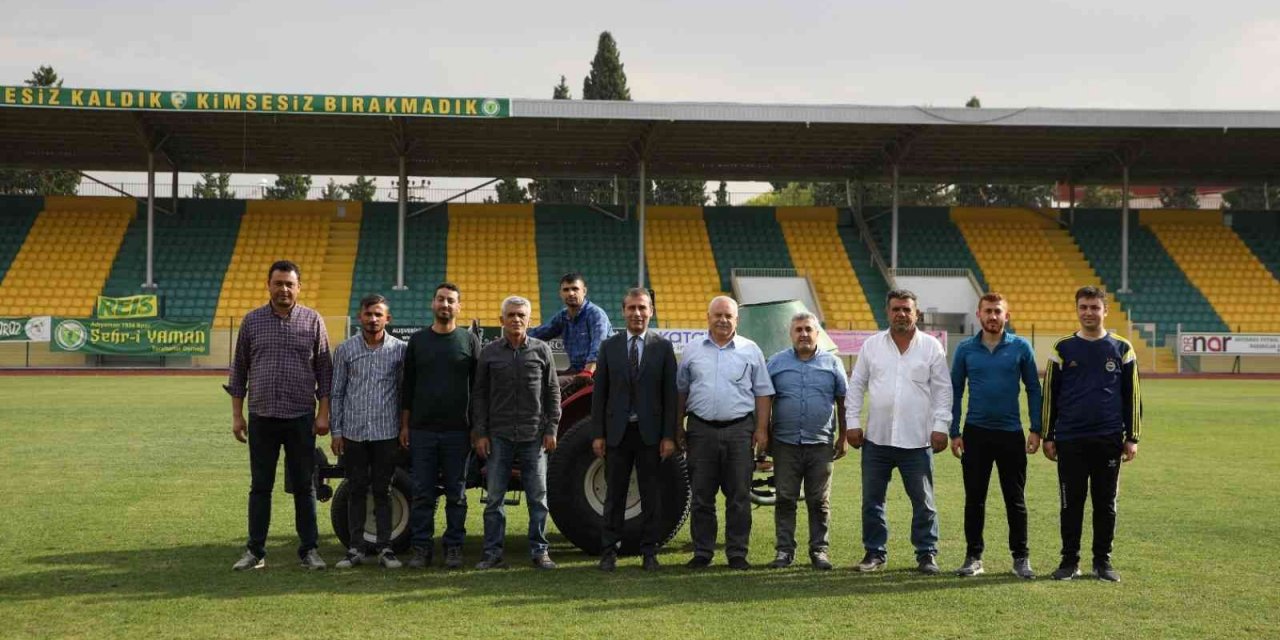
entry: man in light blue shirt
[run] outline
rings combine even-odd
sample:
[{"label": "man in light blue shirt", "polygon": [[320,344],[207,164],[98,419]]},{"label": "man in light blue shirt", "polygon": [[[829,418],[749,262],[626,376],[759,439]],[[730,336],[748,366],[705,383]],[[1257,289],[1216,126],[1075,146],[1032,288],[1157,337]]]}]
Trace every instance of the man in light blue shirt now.
[{"label": "man in light blue shirt", "polygon": [[776,391],[772,409],[772,427],[769,447],[773,457],[777,496],[775,507],[776,557],[769,568],[786,568],[794,562],[796,509],[802,483],[806,498],[809,527],[809,557],[814,568],[825,571],[833,568],[829,558],[830,484],[833,462],[846,454],[844,401],[848,383],[843,365],[834,354],[817,349],[819,326],[817,318],[811,313],[803,311],[792,317],[789,331],[793,346],[772,356],[768,362],[768,370]]},{"label": "man in light blue shirt", "polygon": [[349,568],[362,563],[365,558],[366,497],[371,487],[374,500],[375,544],[372,548],[385,568],[398,568],[402,565],[390,549],[391,521],[390,487],[395,468],[395,456],[398,449],[401,371],[407,344],[384,331],[392,318],[384,296],[373,294],[362,298],[360,318],[361,332],[343,342],[334,353],[334,377],[331,394],[331,449],[340,459],[346,473],[350,492],[347,517],[350,540],[346,557],[337,563],[336,568]]},{"label": "man in light blue shirt", "polygon": [[751,524],[750,484],[754,468],[754,449],[764,447],[768,440],[768,425],[774,391],[763,353],[753,341],[737,335],[738,305],[733,299],[720,295],[711,301],[708,312],[709,337],[685,349],[677,375],[677,425],[684,425],[686,414],[689,423],[677,433],[687,443],[692,492],[690,527],[694,545],[694,556],[685,566],[696,569],[708,568],[713,557],[718,526],[715,508],[717,490],[725,495],[725,549],[729,568],[743,570],[750,568],[747,558]]}]

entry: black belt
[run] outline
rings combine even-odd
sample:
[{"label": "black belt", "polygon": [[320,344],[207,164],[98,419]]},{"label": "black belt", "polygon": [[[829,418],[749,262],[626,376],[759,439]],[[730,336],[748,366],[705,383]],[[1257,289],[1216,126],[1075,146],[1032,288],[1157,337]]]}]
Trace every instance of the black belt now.
[{"label": "black belt", "polygon": [[688,416],[693,418],[709,426],[717,428],[722,428],[730,426],[752,417],[754,413],[750,412],[738,418],[725,421],[716,421],[704,419],[693,413],[688,413]]}]

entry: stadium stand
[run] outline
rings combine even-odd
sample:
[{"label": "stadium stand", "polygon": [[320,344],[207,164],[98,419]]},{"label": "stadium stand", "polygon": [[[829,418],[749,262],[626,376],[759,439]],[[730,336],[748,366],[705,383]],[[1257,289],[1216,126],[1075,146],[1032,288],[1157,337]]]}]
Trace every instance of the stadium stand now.
[{"label": "stadium stand", "polygon": [[[233,251],[245,203],[237,200],[180,200],[177,213],[155,215],[153,274],[161,301],[161,312],[168,319],[212,320],[217,309],[218,293]],[[146,222],[145,203],[139,201],[137,214],[132,219],[103,290],[105,296],[125,296],[143,293],[146,261]]]},{"label": "stadium stand", "polygon": [[[405,290],[395,291],[397,264],[396,250],[398,219],[398,204],[383,202],[363,204],[358,253],[353,275],[348,312],[354,319],[359,313],[359,301],[365,294],[378,293],[388,298],[395,325],[423,325],[432,322],[431,302],[435,286],[446,279],[447,244],[449,229],[448,211],[444,207],[406,218],[405,251]],[[471,311],[469,292],[463,291],[462,299],[464,313]]]},{"label": "stadium stand", "polygon": [[[1204,296],[1191,283],[1149,229],[1139,224],[1137,212],[1131,212],[1129,292],[1115,294],[1129,311],[1138,328],[1147,323],[1155,323],[1155,335],[1151,336],[1142,328],[1143,335],[1159,346],[1165,346],[1180,322],[1189,331],[1226,331],[1227,327]],[[1118,292],[1121,281],[1121,223],[1118,211],[1076,209],[1072,234],[1092,266],[1100,273],[1109,290]],[[1167,364],[1174,367],[1171,353]]]},{"label": "stadium stand", "polygon": [[825,326],[830,329],[877,329],[876,320],[837,230],[837,210],[832,207],[785,207],[776,209],[775,214],[796,267],[808,275],[817,293],[824,317]]},{"label": "stadium stand", "polygon": [[1149,228],[1192,283],[1202,292],[1228,327],[1237,332],[1280,332],[1280,283],[1233,230],[1225,225],[1220,211],[1204,211],[1150,210],[1139,212],[1140,222]]},{"label": "stadium stand", "polygon": [[1271,273],[1274,278],[1280,279],[1280,214],[1274,211],[1252,212],[1241,211],[1231,213],[1231,226],[1259,260]]},{"label": "stadium stand", "polygon": [[[1060,228],[1056,220],[1057,211],[1041,212],[1028,209],[974,208],[957,207],[952,209],[951,216],[983,270],[991,289],[1009,297],[1013,325],[1023,336],[1064,335],[1080,328],[1074,313],[1074,293],[1082,285],[1103,283],[1102,278],[1094,271],[1068,232]],[[1131,341],[1141,362],[1147,362],[1148,346],[1140,335],[1131,335],[1129,318],[1123,306],[1108,292],[1108,327]]]},{"label": "stadium stand", "polygon": [[[985,291],[990,289],[982,270],[959,230],[950,218],[950,209],[943,207],[899,207],[899,241],[898,268],[960,268],[969,269]],[[866,207],[864,214],[885,262],[890,261],[892,220],[888,208]]]},{"label": "stadium stand", "polygon": [[[32,225],[43,208],[43,197],[7,197],[0,200],[0,282],[3,282],[9,268],[22,246]],[[0,304],[5,300],[0,299]]]},{"label": "stadium stand", "polygon": [[791,269],[794,265],[772,207],[704,207],[703,217],[720,276],[721,290],[732,291],[731,278],[733,269],[760,268]]},{"label": "stadium stand", "polygon": [[496,325],[500,317],[501,302],[509,295],[519,295],[531,301],[531,323],[536,324],[541,318],[534,216],[533,204],[482,205],[478,204],[448,204],[447,279],[458,285],[465,297],[463,318],[478,318],[483,325]]},{"label": "stadium stand", "polygon": [[580,205],[534,205],[539,282],[542,306],[548,318],[562,307],[559,292],[559,279],[568,272],[581,272],[587,281],[589,299],[607,312],[613,328],[625,327],[621,309],[624,292],[635,284],[638,270],[637,241],[639,225],[631,218],[624,221],[607,217],[602,213]]},{"label": "stadium stand", "polygon": [[712,249],[700,207],[653,206],[646,211],[645,251],[650,283],[655,292],[655,308],[659,326],[666,328],[705,328],[709,300],[723,292]]},{"label": "stadium stand", "polygon": [[[345,323],[338,320],[346,316],[354,255],[354,240],[346,235],[331,236],[333,225],[359,225],[361,203],[322,201],[249,201],[239,229],[234,250],[221,288],[214,327],[225,328],[236,322],[248,311],[266,303],[267,268],[276,260],[288,259],[298,264],[303,279],[298,301],[317,310],[325,318],[331,340],[341,339],[345,333]],[[327,259],[332,243],[335,250],[333,264]]]},{"label": "stadium stand", "polygon": [[136,212],[135,200],[123,198],[51,197],[44,198],[43,208],[29,228],[21,247],[7,269],[0,287],[0,316],[44,315],[86,317],[91,315],[131,218]]},{"label": "stadium stand", "polygon": [[[877,327],[888,327],[888,321],[885,301],[888,291],[888,287],[884,277],[872,261],[871,252],[859,237],[857,228],[850,224],[839,224],[837,228],[842,243],[853,267],[873,315]],[[847,212],[842,212],[841,215],[852,215]]]}]

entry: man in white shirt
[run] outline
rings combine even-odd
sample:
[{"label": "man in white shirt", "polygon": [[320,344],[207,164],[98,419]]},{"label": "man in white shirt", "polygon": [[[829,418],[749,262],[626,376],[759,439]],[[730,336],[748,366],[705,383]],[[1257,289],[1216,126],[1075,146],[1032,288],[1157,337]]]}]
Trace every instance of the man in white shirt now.
[{"label": "man in white shirt", "polygon": [[[873,335],[863,345],[853,369],[845,403],[849,444],[856,448],[866,445],[861,456],[863,543],[867,553],[856,569],[866,572],[882,569],[886,563],[888,530],[885,508],[886,492],[894,468],[898,469],[913,507],[911,538],[920,572],[930,576],[940,573],[936,562],[938,530],[933,493],[933,454],[947,449],[952,393],[945,350],[937,339],[917,329],[918,311],[915,294],[906,290],[892,290],[886,296],[891,328]],[[870,403],[865,433],[860,419],[864,397],[869,392]]]}]

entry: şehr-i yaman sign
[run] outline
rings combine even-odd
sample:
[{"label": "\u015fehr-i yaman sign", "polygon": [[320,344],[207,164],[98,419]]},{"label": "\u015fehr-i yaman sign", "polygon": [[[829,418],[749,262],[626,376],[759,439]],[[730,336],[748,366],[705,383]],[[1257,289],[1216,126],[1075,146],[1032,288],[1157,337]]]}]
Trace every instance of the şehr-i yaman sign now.
[{"label": "\u015fehr-i yaman sign", "polygon": [[385,115],[424,117],[501,118],[511,116],[511,100],[502,98],[301,94],[262,92],[163,91],[147,90],[83,89],[55,87],[0,86],[0,107],[57,108],[118,110],[314,114]]},{"label": "\u015fehr-i yaman sign", "polygon": [[178,322],[154,319],[136,320],[112,320],[55,318],[52,332],[51,351],[104,355],[129,355],[144,356],[167,355],[208,355],[211,325],[207,322]]}]

